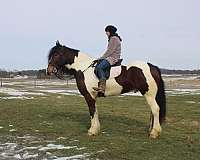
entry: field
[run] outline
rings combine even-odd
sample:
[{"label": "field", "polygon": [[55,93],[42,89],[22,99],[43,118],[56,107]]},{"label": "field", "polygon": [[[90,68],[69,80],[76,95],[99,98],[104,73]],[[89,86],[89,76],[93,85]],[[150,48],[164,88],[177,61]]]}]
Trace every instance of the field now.
[{"label": "field", "polygon": [[24,80],[4,80],[2,89],[0,87],[0,159],[13,160],[23,159],[34,160],[65,160],[69,159],[108,160],[199,160],[200,150],[200,83],[198,79],[186,77],[167,77],[166,75],[165,79],[167,91],[167,118],[166,122],[163,126],[162,134],[158,139],[152,140],[148,138],[149,109],[143,97],[138,94],[131,93],[126,95],[98,99],[97,106],[100,114],[101,130],[100,135],[93,137],[87,136],[87,131],[90,125],[90,119],[87,106],[83,98],[79,94],[73,82],[53,81],[48,80],[44,81]]}]

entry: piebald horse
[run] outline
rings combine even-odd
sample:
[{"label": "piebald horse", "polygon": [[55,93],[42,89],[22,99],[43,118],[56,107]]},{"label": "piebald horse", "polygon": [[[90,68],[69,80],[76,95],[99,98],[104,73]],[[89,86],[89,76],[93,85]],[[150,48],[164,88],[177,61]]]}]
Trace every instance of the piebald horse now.
[{"label": "piebald horse", "polygon": [[[150,107],[151,111],[150,125],[149,130],[149,134],[150,138],[156,138],[160,135],[161,131],[161,123],[165,120],[166,112],[166,101],[164,85],[160,70],[158,67],[151,64],[137,61],[132,63],[128,65],[121,65],[121,71],[119,75],[115,77],[110,77],[106,82],[106,88],[105,92],[104,97],[118,95],[132,91],[138,91],[146,98],[147,102]],[[95,59],[75,49],[69,48],[61,44],[57,41],[55,46],[50,50],[48,57],[48,63],[47,74],[50,75],[54,74],[59,77],[63,77],[58,75],[64,71],[74,76],[76,80],[77,86],[80,92],[84,97],[88,105],[91,118],[91,126],[88,131],[88,135],[97,135],[100,131],[100,124],[98,116],[98,111],[95,105],[96,100],[99,95],[93,88],[98,86],[98,79],[94,73],[94,67],[90,67],[92,63]]]}]

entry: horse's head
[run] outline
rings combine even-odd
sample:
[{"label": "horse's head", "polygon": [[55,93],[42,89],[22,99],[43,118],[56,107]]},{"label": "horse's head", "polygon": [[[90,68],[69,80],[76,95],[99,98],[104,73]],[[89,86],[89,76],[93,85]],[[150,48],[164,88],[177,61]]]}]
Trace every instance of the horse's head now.
[{"label": "horse's head", "polygon": [[64,46],[59,43],[59,41],[57,41],[55,46],[51,49],[48,58],[48,63],[47,74],[50,75],[55,74],[58,78],[62,78],[62,73],[68,69],[64,66],[68,64],[71,65],[73,63],[74,63],[75,56],[78,56],[78,50],[75,50]]},{"label": "horse's head", "polygon": [[50,51],[48,58],[48,64],[47,73],[48,75],[52,75],[53,73],[56,74],[60,68],[64,65],[65,61],[64,63],[64,51],[63,47],[59,42],[58,40],[56,43],[56,47],[55,45]]}]

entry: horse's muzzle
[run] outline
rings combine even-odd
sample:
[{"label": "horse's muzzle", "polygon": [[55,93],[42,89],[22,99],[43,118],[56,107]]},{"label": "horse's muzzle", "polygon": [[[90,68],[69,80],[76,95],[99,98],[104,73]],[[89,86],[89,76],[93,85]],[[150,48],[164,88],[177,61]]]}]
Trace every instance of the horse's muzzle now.
[{"label": "horse's muzzle", "polygon": [[53,74],[56,74],[58,70],[57,69],[57,68],[50,64],[49,63],[47,70],[47,75],[51,75],[50,76]]}]

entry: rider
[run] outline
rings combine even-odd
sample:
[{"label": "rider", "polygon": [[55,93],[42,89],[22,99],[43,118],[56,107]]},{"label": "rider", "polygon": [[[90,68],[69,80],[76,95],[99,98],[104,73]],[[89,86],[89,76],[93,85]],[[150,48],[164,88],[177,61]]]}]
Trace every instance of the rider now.
[{"label": "rider", "polygon": [[94,90],[103,93],[105,93],[106,83],[106,79],[105,70],[111,69],[110,68],[110,67],[119,61],[121,53],[121,43],[122,39],[120,37],[116,32],[117,32],[117,28],[115,26],[109,25],[105,28],[106,35],[108,36],[108,44],[107,49],[103,56],[98,59],[98,63],[97,64],[95,70],[99,79],[98,87],[93,87]]}]

